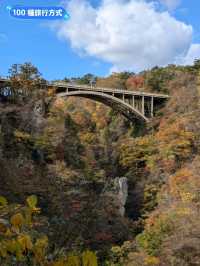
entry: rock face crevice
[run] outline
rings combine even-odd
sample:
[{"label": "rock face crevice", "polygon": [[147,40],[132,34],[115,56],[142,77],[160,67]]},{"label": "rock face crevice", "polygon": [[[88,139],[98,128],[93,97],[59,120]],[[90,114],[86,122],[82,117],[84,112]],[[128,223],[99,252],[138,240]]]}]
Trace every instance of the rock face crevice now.
[{"label": "rock face crevice", "polygon": [[122,217],[124,217],[125,213],[125,206],[127,201],[128,193],[128,185],[127,178],[125,177],[119,177],[121,178],[116,178],[115,182],[118,187],[119,191],[118,194],[119,208],[119,212]]}]

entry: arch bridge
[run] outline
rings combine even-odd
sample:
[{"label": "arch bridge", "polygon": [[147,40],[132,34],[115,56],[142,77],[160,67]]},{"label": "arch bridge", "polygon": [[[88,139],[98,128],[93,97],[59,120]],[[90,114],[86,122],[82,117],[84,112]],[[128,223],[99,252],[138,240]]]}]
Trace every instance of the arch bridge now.
[{"label": "arch bridge", "polygon": [[[54,89],[57,97],[67,98],[72,96],[86,98],[94,100],[104,104],[110,107],[118,112],[122,114],[127,118],[132,121],[139,120],[143,122],[147,122],[154,116],[156,111],[163,106],[163,104],[169,97],[168,95],[162,94],[149,93],[140,91],[133,91],[111,88],[103,88],[91,86],[72,84],[73,83],[56,82],[43,85],[42,86],[48,89]],[[9,92],[10,81],[7,79],[0,79],[0,95],[5,92]]]},{"label": "arch bridge", "polygon": [[52,84],[55,89],[57,97],[67,98],[71,96],[80,97],[91,99],[102,103],[108,106],[122,114],[127,118],[132,121],[138,119],[143,122],[147,122],[154,116],[156,111],[163,106],[163,104],[170,96],[163,94],[158,94],[150,93],[139,91],[132,91],[119,89],[95,87],[82,85],[61,83],[61,82]]}]

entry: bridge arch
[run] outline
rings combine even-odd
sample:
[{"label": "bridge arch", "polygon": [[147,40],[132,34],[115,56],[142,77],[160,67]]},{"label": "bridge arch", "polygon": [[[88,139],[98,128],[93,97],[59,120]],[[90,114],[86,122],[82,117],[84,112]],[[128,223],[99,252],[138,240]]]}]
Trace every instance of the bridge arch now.
[{"label": "bridge arch", "polygon": [[118,98],[112,95],[106,93],[94,91],[87,91],[81,90],[79,91],[75,91],[60,93],[57,94],[58,97],[65,98],[73,96],[78,97],[85,98],[97,101],[106,105],[119,112],[127,118],[132,121],[136,119],[141,121],[139,122],[148,122],[149,120],[148,118],[139,111],[129,104]]}]

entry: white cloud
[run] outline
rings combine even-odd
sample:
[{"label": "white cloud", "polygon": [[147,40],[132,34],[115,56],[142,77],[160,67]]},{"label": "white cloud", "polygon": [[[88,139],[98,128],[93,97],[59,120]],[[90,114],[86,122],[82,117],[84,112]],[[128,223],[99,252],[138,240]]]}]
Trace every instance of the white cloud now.
[{"label": "white cloud", "polygon": [[200,44],[192,44],[189,50],[188,51],[187,55],[183,59],[181,63],[184,65],[192,65],[194,63],[195,59],[200,59]]},{"label": "white cloud", "polygon": [[166,65],[175,62],[186,55],[192,42],[192,27],[175,19],[167,12],[158,12],[153,2],[148,3],[143,0],[103,0],[99,6],[95,9],[87,0],[71,0],[64,3],[70,15],[70,21],[60,22],[55,25],[55,28],[59,37],[70,42],[73,49],[75,49],[79,54],[83,54],[103,60],[112,64],[112,70],[119,71],[127,70],[138,71],[158,65]]},{"label": "white cloud", "polygon": [[180,5],[181,1],[182,0],[160,0],[161,3],[165,5],[168,9],[173,10]]}]

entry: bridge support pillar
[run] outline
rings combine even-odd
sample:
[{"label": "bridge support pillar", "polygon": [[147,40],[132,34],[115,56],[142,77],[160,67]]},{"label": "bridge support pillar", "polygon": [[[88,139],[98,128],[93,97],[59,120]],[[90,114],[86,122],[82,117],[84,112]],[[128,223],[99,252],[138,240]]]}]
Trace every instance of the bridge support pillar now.
[{"label": "bridge support pillar", "polygon": [[154,97],[151,97],[151,117],[155,116],[154,115]]},{"label": "bridge support pillar", "polygon": [[132,105],[134,109],[135,107],[135,96],[133,96],[132,99]]},{"label": "bridge support pillar", "polygon": [[144,115],[145,114],[144,101],[144,96],[142,96],[142,114]]}]

